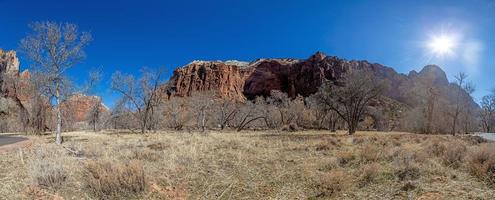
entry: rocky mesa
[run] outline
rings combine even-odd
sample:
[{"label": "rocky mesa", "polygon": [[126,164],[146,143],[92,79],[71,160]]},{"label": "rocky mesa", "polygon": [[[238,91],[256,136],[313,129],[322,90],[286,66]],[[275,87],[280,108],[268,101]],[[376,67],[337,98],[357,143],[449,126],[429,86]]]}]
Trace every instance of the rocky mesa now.
[{"label": "rocky mesa", "polygon": [[[332,56],[328,56],[321,52],[318,52],[306,59],[260,59],[250,62],[195,61],[185,66],[176,69],[167,86],[168,95],[187,96],[194,92],[211,90],[217,92],[221,97],[239,100],[252,99],[258,96],[268,96],[272,90],[279,90],[287,93],[291,98],[299,95],[306,97],[315,93],[325,80],[335,81],[354,70],[367,70],[378,78],[385,81],[388,85],[385,95],[393,100],[410,105],[418,103],[411,96],[414,90],[425,90],[429,87],[436,87],[443,91],[448,101],[451,97],[461,91],[463,98],[470,98],[463,90],[456,85],[449,82],[445,73],[440,67],[433,65],[426,66],[419,72],[413,71],[406,75],[397,72],[392,68],[383,65],[362,60],[347,60]],[[472,105],[477,105],[471,98]]]}]

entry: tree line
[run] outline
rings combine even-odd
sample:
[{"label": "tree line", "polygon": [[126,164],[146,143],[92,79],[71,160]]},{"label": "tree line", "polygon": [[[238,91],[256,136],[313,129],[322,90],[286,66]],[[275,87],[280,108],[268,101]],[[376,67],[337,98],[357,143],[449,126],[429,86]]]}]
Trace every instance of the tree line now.
[{"label": "tree line", "polygon": [[[187,97],[177,97],[167,98],[165,87],[167,83],[163,80],[164,68],[153,69],[143,68],[138,77],[120,72],[113,73],[111,80],[111,90],[121,95],[111,112],[103,112],[101,99],[94,100],[86,117],[86,126],[81,128],[96,131],[103,129],[126,129],[133,132],[142,133],[164,129],[183,130],[196,130],[203,132],[213,129],[251,130],[276,129],[290,131],[302,129],[327,129],[331,131],[346,129],[350,135],[362,129],[383,130],[403,130],[427,134],[436,133],[469,133],[481,130],[491,133],[495,127],[495,93],[484,97],[481,102],[481,110],[471,105],[471,95],[474,91],[474,85],[466,81],[468,75],[461,73],[455,77],[456,81],[449,86],[454,92],[447,103],[445,91],[431,83],[426,83],[411,90],[411,105],[401,105],[383,95],[387,88],[387,83],[378,79],[368,70],[352,70],[339,80],[324,82],[316,93],[308,97],[289,98],[286,93],[272,90],[271,95],[241,102],[225,99],[211,91],[196,92]],[[31,105],[25,110],[21,121],[35,133],[42,133],[49,130],[54,130],[57,144],[62,143],[62,130],[71,130],[71,109],[64,109],[63,103],[76,94],[89,91],[101,77],[101,71],[90,72],[87,86],[77,88],[67,75],[67,71],[75,66],[85,58],[84,50],[91,40],[91,34],[79,31],[76,25],[51,22],[38,22],[31,25],[32,32],[21,41],[21,51],[32,63],[32,72],[29,85],[18,79],[5,77],[2,84],[9,84],[9,88],[18,88],[22,85],[24,90],[18,93],[29,93]],[[54,109],[54,115],[49,114],[50,109]]]}]

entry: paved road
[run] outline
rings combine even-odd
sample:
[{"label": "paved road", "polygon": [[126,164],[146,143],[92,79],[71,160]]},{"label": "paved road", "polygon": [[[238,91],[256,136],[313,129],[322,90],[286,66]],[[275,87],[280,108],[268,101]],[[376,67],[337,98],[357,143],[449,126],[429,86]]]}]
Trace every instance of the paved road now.
[{"label": "paved road", "polygon": [[495,133],[478,133],[477,135],[483,138],[488,140],[495,141]]},{"label": "paved road", "polygon": [[1,135],[0,136],[0,146],[11,144],[19,142],[26,140],[28,139],[26,138],[13,136]]}]

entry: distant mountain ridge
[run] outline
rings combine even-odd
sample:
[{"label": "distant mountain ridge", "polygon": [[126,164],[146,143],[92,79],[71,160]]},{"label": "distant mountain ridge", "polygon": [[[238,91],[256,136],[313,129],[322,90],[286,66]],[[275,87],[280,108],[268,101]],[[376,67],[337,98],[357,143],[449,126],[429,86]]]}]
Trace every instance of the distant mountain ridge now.
[{"label": "distant mountain ridge", "polygon": [[[448,102],[459,91],[464,98],[472,98],[456,85],[449,83],[446,73],[439,67],[435,65],[425,66],[420,72],[412,71],[407,75],[396,72],[393,68],[363,60],[354,60],[350,61],[333,56],[328,56],[321,52],[318,52],[304,60],[294,59],[259,59],[248,64],[244,62],[236,62],[243,65],[238,65],[234,62],[209,61],[193,62],[175,70],[167,85],[167,91],[170,96],[186,96],[198,91],[216,91],[221,97],[243,101],[247,99],[252,99],[257,96],[268,96],[272,90],[279,90],[287,93],[291,98],[300,95],[306,97],[316,92],[324,80],[336,81],[352,70],[367,70],[378,78],[387,82],[389,87],[385,92],[385,96],[397,101],[411,106],[417,104],[412,96],[415,90],[426,90],[426,87],[434,87],[442,90]],[[474,107],[478,105],[470,99]]]}]

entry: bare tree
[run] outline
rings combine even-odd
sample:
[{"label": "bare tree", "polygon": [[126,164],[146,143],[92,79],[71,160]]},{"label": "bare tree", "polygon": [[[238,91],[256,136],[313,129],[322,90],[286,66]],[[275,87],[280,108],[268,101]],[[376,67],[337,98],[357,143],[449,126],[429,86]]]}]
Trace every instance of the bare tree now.
[{"label": "bare tree", "polygon": [[435,111],[435,106],[437,102],[438,93],[434,87],[429,87],[431,88],[428,88],[427,98],[426,105],[424,111],[424,113],[426,117],[426,126],[425,133],[428,134],[432,134],[433,118]]},{"label": "bare tree", "polygon": [[495,125],[495,94],[492,94],[485,96],[482,98],[481,105],[481,111],[480,115],[481,119],[481,124],[484,132],[490,133],[490,132],[494,131]]},{"label": "bare tree", "polygon": [[[102,112],[103,110],[101,98],[97,97],[91,101],[91,106],[89,111],[87,114],[86,119],[89,125],[92,126],[93,131],[95,132],[97,131],[97,127],[101,122],[102,117]],[[102,70],[100,69],[92,69],[89,74],[89,78],[87,82],[84,90],[88,92],[91,92],[92,90],[97,84],[101,79],[102,75]]]},{"label": "bare tree", "polygon": [[193,112],[192,113],[195,117],[197,121],[197,125],[198,125],[202,132],[205,132],[208,125],[208,123],[210,116],[212,112],[211,110],[213,106],[215,97],[215,93],[211,92],[198,92],[196,93],[192,93],[190,98],[189,99],[190,108],[191,108]]},{"label": "bare tree", "polygon": [[167,101],[165,105],[161,105],[165,107],[164,109],[163,109],[166,120],[165,121],[167,127],[172,128],[176,130],[182,130],[186,124],[190,121],[191,115],[189,110],[188,109],[188,104],[186,98],[177,97],[177,98],[174,97]]},{"label": "bare tree", "polygon": [[141,70],[142,74],[140,79],[136,80],[133,75],[126,75],[116,71],[112,76],[111,89],[122,95],[122,100],[128,107],[128,111],[132,113],[136,119],[140,122],[141,133],[145,133],[145,131],[155,129],[156,124],[150,123],[156,120],[151,119],[154,117],[157,106],[163,101],[162,94],[159,87],[163,84],[162,80],[163,68],[156,70],[151,70],[145,68]]},{"label": "bare tree", "polygon": [[240,108],[238,104],[232,100],[226,99],[220,99],[215,103],[213,111],[215,112],[214,117],[215,122],[221,130],[222,130],[229,126],[229,125],[235,118],[238,113]]},{"label": "bare tree", "polygon": [[97,126],[101,123],[102,113],[101,99],[99,98],[97,98],[93,103],[92,101],[92,106],[86,116],[88,123],[92,128],[95,133],[97,130]]},{"label": "bare tree", "polygon": [[126,101],[123,100],[125,99],[121,99],[116,102],[116,103],[110,114],[109,120],[110,126],[114,129],[128,129],[130,130],[135,129],[140,127],[139,123],[132,112],[128,109],[126,105]]},{"label": "bare tree", "polygon": [[474,93],[475,89],[475,85],[472,83],[466,83],[463,88],[470,98],[465,98],[462,104],[466,107],[465,108],[463,115],[463,125],[464,133],[468,133],[472,132],[474,128],[473,129],[475,123],[472,123],[476,121],[473,109],[473,107],[471,104],[472,94]]},{"label": "bare tree", "polygon": [[42,93],[54,99],[57,119],[56,127],[56,143],[61,145],[62,141],[61,131],[62,121],[62,115],[60,107],[62,101],[71,95],[70,82],[65,75],[67,71],[85,58],[84,49],[91,40],[91,35],[86,32],[79,33],[76,25],[67,23],[63,24],[52,22],[36,22],[30,26],[33,32],[21,40],[21,51],[25,53],[34,63],[33,68],[40,76],[42,86]]},{"label": "bare tree", "polygon": [[349,73],[338,82],[334,83],[329,81],[325,82],[320,88],[317,94],[318,98],[323,104],[327,105],[329,109],[334,111],[347,123],[349,135],[355,134],[358,124],[366,112],[366,109],[369,103],[373,100],[377,100],[381,95],[384,88],[384,84],[376,80],[371,74],[372,72],[362,70],[358,70]]},{"label": "bare tree", "polygon": [[294,108],[296,107],[294,106],[295,102],[292,99],[288,97],[287,93],[282,92],[278,90],[273,90],[270,94],[270,98],[267,98],[267,100],[270,104],[274,106],[279,115],[280,124],[281,126],[288,125],[295,121],[299,114]]},{"label": "bare tree", "polygon": [[467,76],[467,74],[461,72],[456,76],[455,77],[456,81],[455,84],[461,89],[457,89],[455,102],[453,108],[450,112],[449,114],[452,118],[452,126],[451,135],[455,135],[457,131],[457,125],[459,117],[459,116],[462,112],[463,107],[462,103],[465,102],[461,100],[462,96],[463,89]]},{"label": "bare tree", "polygon": [[307,98],[307,104],[314,116],[314,126],[318,129],[322,129],[326,127],[333,132],[336,132],[337,128],[337,124],[339,121],[339,116],[336,112],[329,108],[326,104],[321,102],[318,98],[318,94],[314,94]]},{"label": "bare tree", "polygon": [[263,97],[259,97],[254,101],[256,102],[249,101],[241,108],[237,116],[236,115],[235,125],[238,132],[244,130],[249,125],[254,122],[258,120],[266,118],[260,111],[259,106],[259,102],[263,102],[265,101]]}]

